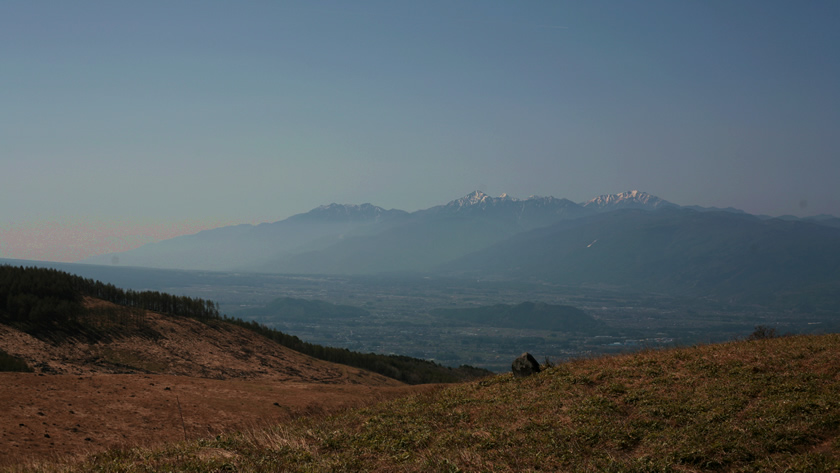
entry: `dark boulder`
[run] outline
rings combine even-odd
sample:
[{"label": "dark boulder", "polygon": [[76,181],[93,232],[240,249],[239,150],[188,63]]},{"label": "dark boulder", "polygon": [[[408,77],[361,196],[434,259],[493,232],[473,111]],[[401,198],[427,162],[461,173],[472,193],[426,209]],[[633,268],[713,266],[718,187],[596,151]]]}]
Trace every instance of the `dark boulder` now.
[{"label": "dark boulder", "polygon": [[514,360],[512,364],[512,371],[515,377],[526,377],[540,372],[540,366],[536,359],[530,353],[524,353]]}]

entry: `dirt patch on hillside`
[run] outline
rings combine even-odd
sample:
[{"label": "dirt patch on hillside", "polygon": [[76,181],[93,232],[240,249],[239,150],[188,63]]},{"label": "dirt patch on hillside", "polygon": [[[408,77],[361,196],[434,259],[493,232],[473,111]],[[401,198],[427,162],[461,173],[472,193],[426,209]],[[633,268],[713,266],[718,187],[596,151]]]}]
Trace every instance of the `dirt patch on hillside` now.
[{"label": "dirt patch on hillside", "polygon": [[220,433],[261,427],[286,421],[298,416],[334,412],[416,392],[435,389],[435,386],[369,386],[354,384],[335,384],[291,383],[272,380],[249,380],[239,379],[219,380],[163,375],[111,374],[84,375],[46,375],[15,373],[0,373],[0,397],[4,409],[0,423],[0,466],[5,466],[84,455],[115,447],[149,446],[169,442],[192,439],[215,436]]}]

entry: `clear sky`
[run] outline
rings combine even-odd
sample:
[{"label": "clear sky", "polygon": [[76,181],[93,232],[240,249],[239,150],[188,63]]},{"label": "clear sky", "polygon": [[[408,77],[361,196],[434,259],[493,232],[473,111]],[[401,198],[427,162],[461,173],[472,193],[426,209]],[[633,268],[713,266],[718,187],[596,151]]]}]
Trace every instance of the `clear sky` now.
[{"label": "clear sky", "polygon": [[365,203],[411,211],[443,203],[478,189],[493,195],[552,195],[580,202],[602,194],[638,189],[682,205],[731,206],[766,215],[840,214],[840,2],[836,1],[440,1],[117,1],[9,0],[0,2],[0,257],[70,261],[220,225],[276,221],[327,203]]}]

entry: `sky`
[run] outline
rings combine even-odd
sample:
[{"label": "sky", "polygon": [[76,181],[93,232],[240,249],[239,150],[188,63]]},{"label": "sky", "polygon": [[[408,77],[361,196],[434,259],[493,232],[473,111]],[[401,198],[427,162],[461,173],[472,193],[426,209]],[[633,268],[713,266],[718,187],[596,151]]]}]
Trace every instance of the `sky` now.
[{"label": "sky", "polygon": [[0,257],[73,262],[92,255],[126,250],[148,242],[229,224],[274,222],[328,203],[366,204],[412,211],[445,203],[476,190],[519,197],[548,195],[580,202],[605,194],[639,189],[678,204],[740,208],[755,215],[840,215],[840,2],[834,1],[478,1],[164,1],[11,0],[0,2]]}]

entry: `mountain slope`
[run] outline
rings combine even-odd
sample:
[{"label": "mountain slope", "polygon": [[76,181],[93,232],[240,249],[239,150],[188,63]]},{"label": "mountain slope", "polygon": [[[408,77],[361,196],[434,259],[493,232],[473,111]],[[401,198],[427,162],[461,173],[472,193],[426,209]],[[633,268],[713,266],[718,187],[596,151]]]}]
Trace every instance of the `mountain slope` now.
[{"label": "mountain slope", "polygon": [[761,220],[756,217],[725,212],[699,212],[682,209],[664,209],[656,213],[630,209],[611,212],[560,223],[512,237],[504,242],[442,266],[442,270],[461,275],[543,279],[562,284],[596,284],[611,285],[639,291],[668,292],[696,295],[748,295],[765,296],[778,291],[799,289],[812,285],[840,280],[840,230],[829,227],[799,221]]}]

